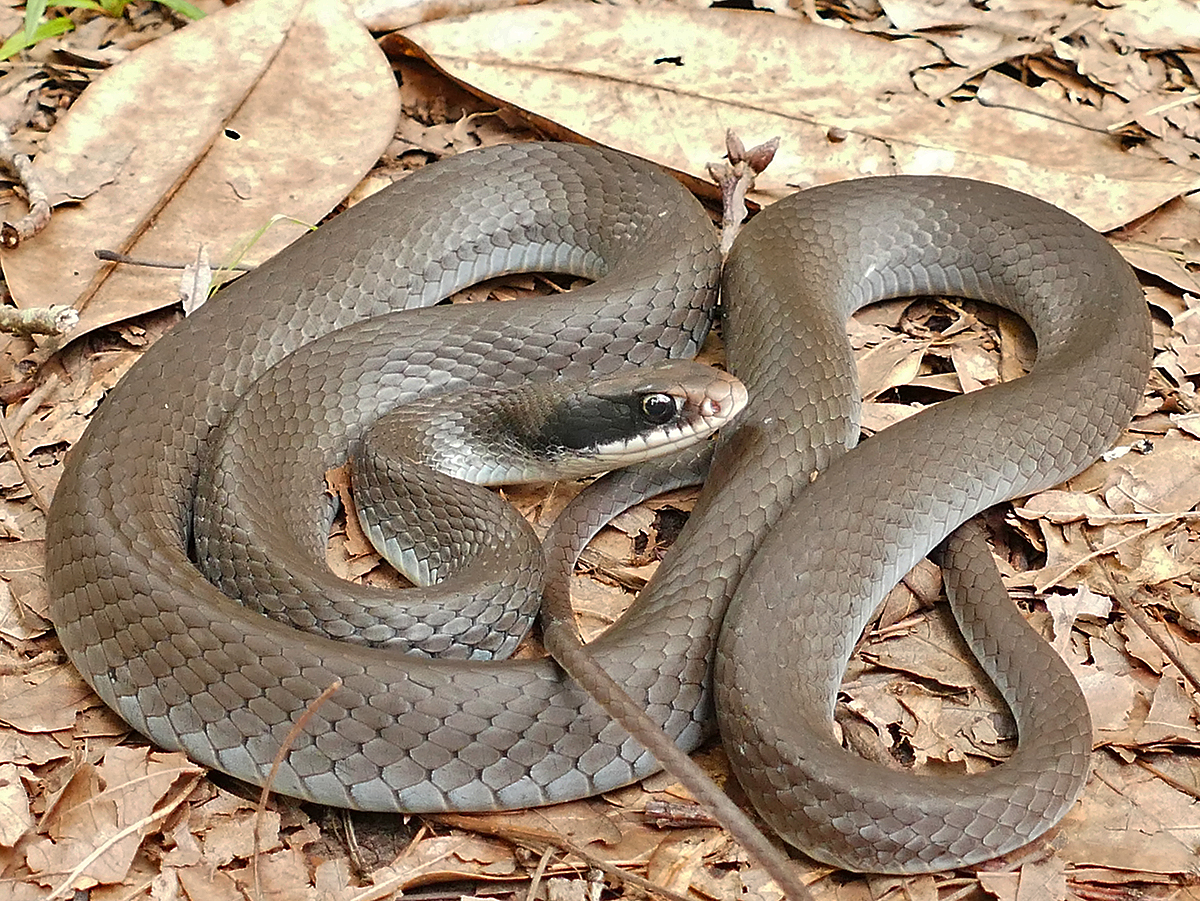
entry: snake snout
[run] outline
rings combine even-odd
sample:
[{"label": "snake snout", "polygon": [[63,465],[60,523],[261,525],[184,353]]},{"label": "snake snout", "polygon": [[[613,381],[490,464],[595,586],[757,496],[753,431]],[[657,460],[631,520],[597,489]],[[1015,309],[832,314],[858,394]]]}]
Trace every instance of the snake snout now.
[{"label": "snake snout", "polygon": [[713,380],[702,395],[695,395],[690,398],[705,419],[719,422],[714,429],[722,427],[737,418],[748,404],[749,394],[745,385],[730,374],[717,370]]}]

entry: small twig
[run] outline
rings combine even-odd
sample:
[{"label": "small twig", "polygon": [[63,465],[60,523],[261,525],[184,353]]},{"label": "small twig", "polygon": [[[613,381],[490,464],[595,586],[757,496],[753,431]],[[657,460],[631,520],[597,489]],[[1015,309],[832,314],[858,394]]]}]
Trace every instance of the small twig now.
[{"label": "small twig", "polygon": [[780,142],[780,138],[776,137],[747,151],[739,137],[730,129],[726,135],[727,161],[722,163],[708,163],[707,168],[710,177],[720,186],[722,197],[721,257],[727,256],[737,234],[748,215],[746,196],[753,187],[756,176],[765,170],[772,160]]},{"label": "small twig", "polygon": [[0,229],[0,245],[7,249],[15,249],[24,240],[34,236],[49,224],[51,212],[47,191],[41,177],[29,156],[18,151],[12,141],[11,135],[7,128],[0,124],[0,164],[12,173],[24,191],[28,207],[28,213],[15,223],[4,222]]},{"label": "small twig", "polygon": [[643,806],[643,816],[652,825],[658,828],[674,828],[713,827],[722,825],[699,803],[667,802],[651,799]]},{"label": "small twig", "polygon": [[549,862],[553,856],[556,849],[548,845],[542,852],[537,865],[531,877],[529,886],[526,895],[526,901],[537,901],[538,890],[544,877]]},{"label": "small twig", "polygon": [[79,318],[78,312],[70,306],[53,305],[46,307],[32,307],[24,309],[3,305],[0,309],[0,330],[23,337],[28,337],[39,334],[52,335],[62,335],[68,332],[78,324]]},{"label": "small twig", "polygon": [[[95,257],[102,261],[142,267],[178,270],[185,270],[190,266],[195,266],[194,262],[189,263],[179,262],[149,260],[135,257],[116,251],[105,249],[98,249],[93,252]],[[249,271],[256,267],[249,264],[237,263],[224,268],[235,271]]]}]

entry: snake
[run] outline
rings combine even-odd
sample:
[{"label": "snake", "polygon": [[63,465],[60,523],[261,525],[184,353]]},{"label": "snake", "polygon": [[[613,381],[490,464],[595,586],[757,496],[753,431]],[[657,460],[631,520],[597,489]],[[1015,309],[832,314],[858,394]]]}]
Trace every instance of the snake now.
[{"label": "snake", "polygon": [[[259,421],[235,408],[210,437],[194,506],[194,558],[210,581],[247,606],[308,632],[411,654],[479,660],[506,659],[519,646],[539,612],[548,574],[546,555],[531,524],[488,486],[569,479],[657,459],[693,447],[737,416],[747,400],[744,385],[728,374],[688,359],[583,379],[524,380],[510,385],[449,390],[402,400],[350,441],[354,510],[363,531],[380,555],[422,590],[397,593],[346,584],[325,569],[296,561],[284,569],[270,564],[290,556],[285,546],[270,555],[271,523],[299,521],[305,511],[280,509],[269,472],[288,465],[274,454],[289,452],[287,446],[246,435],[239,425]],[[329,495],[323,518],[311,531],[313,560],[317,560],[338,508]],[[251,401],[264,392],[276,397],[275,380],[262,378],[240,400]],[[340,443],[327,443],[332,464]]]},{"label": "snake", "polygon": [[[228,287],[148,350],[105,399],[69,455],[48,516],[46,566],[55,629],[70,660],[106,704],[155,744],[257,785],[279,757],[272,789],[297,798],[361,810],[419,812],[515,809],[573,799],[628,784],[657,770],[655,758],[549,658],[495,661],[427,659],[296,630],[218,591],[195,566],[196,494],[211,435],[221,432],[276,481],[235,515],[245,558],[285,595],[307,587],[305,569],[322,569],[329,507],[321,480],[375,413],[441,390],[610,374],[695,354],[709,328],[720,282],[728,366],[750,393],[737,427],[721,432],[708,481],[678,541],[628,612],[587,650],[680,748],[692,749],[713,732],[713,710],[736,777],[771,828],[810,856],[853,870],[920,873],[986,860],[1027,843],[1059,821],[1083,789],[1092,741],[1086,702],[1064,664],[1039,640],[1008,627],[1016,608],[967,615],[963,631],[1013,709],[1020,740],[1012,759],[982,774],[929,778],[871,764],[840,747],[830,721],[847,660],[879,600],[916,562],[982,509],[1070,479],[1111,445],[1132,416],[1150,368],[1150,317],[1133,272],[1103,237],[1057,207],[1003,187],[945,176],[883,176],[805,189],[771,205],[745,225],[722,271],[710,219],[695,199],[658,167],[606,148],[534,143],[474,150],[424,168],[341,214]],[[866,303],[913,294],[945,294],[997,304],[1025,318],[1037,340],[1037,360],[1028,376],[938,403],[857,445],[859,400],[845,321]],[[498,273],[527,269],[571,272],[593,283],[548,299],[431,306],[463,286]],[[990,577],[967,553],[950,595],[969,594]]]}]

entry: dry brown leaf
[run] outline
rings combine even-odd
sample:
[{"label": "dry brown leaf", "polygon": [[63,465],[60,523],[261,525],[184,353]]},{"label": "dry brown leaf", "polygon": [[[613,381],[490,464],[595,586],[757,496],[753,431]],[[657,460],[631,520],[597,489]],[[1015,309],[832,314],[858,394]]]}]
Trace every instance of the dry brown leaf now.
[{"label": "dry brown leaf", "polygon": [[[992,44],[995,36],[1009,35],[1016,39],[1027,41],[1047,32],[1063,21],[1063,12],[1052,6],[1038,8],[1028,3],[1014,9],[1005,4],[998,4],[994,11],[985,10],[968,3],[948,3],[941,0],[880,0],[879,6],[897,31],[909,33],[944,27],[950,34],[936,36],[950,47],[957,48],[958,26],[970,26],[962,30],[974,38],[972,46]],[[968,51],[964,48],[958,48],[959,55]]]},{"label": "dry brown leaf", "polygon": [[[734,126],[748,142],[779,134],[785,138],[772,166],[757,183],[761,199],[776,198],[803,186],[866,174],[951,173],[1005,184],[1042,196],[1104,231],[1126,223],[1200,184],[1200,175],[1158,159],[1127,154],[1108,136],[1073,126],[1066,103],[1033,94],[1013,80],[989,74],[991,101],[1015,104],[1017,111],[963,102],[944,108],[915,90],[910,74],[943,61],[939,49],[921,39],[891,40],[762,13],[729,10],[692,10],[671,6],[611,7],[559,3],[491,12],[410,27],[401,34],[448,74],[484,94],[531,113],[537,122],[638,154],[703,180],[704,164],[723,156],[722,131]],[[1043,115],[1049,105],[1057,118]]]},{"label": "dry brown leaf", "polygon": [[966,340],[956,340],[951,343],[949,351],[954,372],[961,390],[966,393],[1000,381],[1000,356],[994,347],[988,347],[978,338],[973,337]]},{"label": "dry brown leaf", "polygon": [[894,634],[874,638],[862,647],[860,653],[864,658],[881,667],[906,674],[931,684],[939,684],[956,690],[979,684],[981,676],[973,659],[948,616],[921,617],[902,631],[896,630]]},{"label": "dry brown leaf", "polygon": [[22,771],[12,763],[0,763],[0,847],[12,848],[17,842],[35,823],[30,810],[29,797],[22,780]]},{"label": "dry brown leaf", "polygon": [[352,886],[349,861],[344,856],[319,863],[314,869],[313,886],[318,894],[319,901],[338,901],[343,898],[348,899],[361,898],[361,894],[356,886]]},{"label": "dry brown leaf", "polygon": [[282,849],[271,853],[256,856],[253,862],[243,868],[228,871],[241,887],[243,894],[266,901],[308,901],[312,896],[307,860],[302,852],[296,849]]},{"label": "dry brown leaf", "polygon": [[372,877],[377,886],[385,886],[390,890],[404,891],[414,887],[450,881],[468,874],[475,875],[499,868],[492,875],[499,877],[510,875],[515,868],[511,849],[500,840],[466,833],[458,833],[448,836],[429,836],[414,843],[392,864],[375,872]]},{"label": "dry brown leaf", "polygon": [[[1068,816],[1060,829],[1063,857],[1081,867],[1090,865],[1146,873],[1194,875],[1196,846],[1200,838],[1200,818],[1195,801],[1146,771],[1117,764],[1110,755],[1097,754],[1093,764],[1093,777],[1081,802]],[[1170,757],[1159,761],[1174,770]]]},{"label": "dry brown leaf", "polygon": [[122,883],[145,836],[160,829],[162,817],[154,814],[168,809],[197,784],[205,769],[189,762],[184,754],[154,752],[147,749],[116,747],[109,750],[99,765],[82,764],[45,814],[38,826],[52,841],[33,844],[26,859],[30,870],[47,884],[59,884],[63,874],[70,874],[70,886]]},{"label": "dry brown leaf", "polygon": [[[538,809],[453,818],[469,829],[473,828],[537,848],[552,845],[563,839],[614,866],[641,867],[662,843],[682,838],[707,838],[720,831],[713,828],[697,827],[663,830],[649,823],[640,812],[647,798],[646,791],[655,791],[658,797],[672,800],[673,780],[663,773],[649,779],[644,787],[633,786],[606,794],[603,801],[587,800],[566,803]],[[704,757],[719,756],[724,764],[724,757],[718,753],[701,756],[701,764],[711,770],[713,765]]]},{"label": "dry brown leaf", "polygon": [[869,350],[857,359],[861,390],[865,399],[871,399],[893,388],[909,384],[918,376],[925,353],[931,345],[932,341],[915,341],[905,336],[901,335],[885,341]]},{"label": "dry brown leaf", "polygon": [[1140,0],[1140,2],[1116,5],[1107,16],[1109,26],[1126,34],[1133,46],[1141,48],[1154,48],[1171,47],[1200,49],[1200,11],[1195,4],[1184,0]]},{"label": "dry brown leaf", "polygon": [[1084,585],[1077,590],[1057,593],[1046,596],[1045,603],[1053,625],[1053,637],[1051,642],[1056,651],[1066,659],[1070,659],[1070,647],[1073,625],[1080,616],[1089,616],[1099,621],[1105,621],[1112,611],[1113,603],[1110,598],[1093,592]]},{"label": "dry brown leaf", "polygon": [[879,736],[891,738],[893,754],[902,751],[899,741],[912,753],[912,763],[919,766],[931,761],[972,772],[985,768],[979,758],[1002,759],[1008,753],[999,749],[1002,741],[1012,738],[1011,719],[961,639],[947,611],[945,615],[917,618],[903,631],[892,629],[890,634],[871,637],[859,651],[863,661],[906,675],[919,681],[900,685],[873,669],[842,685],[852,711],[873,725]]},{"label": "dry brown leaf", "polygon": [[1065,899],[1069,897],[1065,866],[1061,859],[1049,858],[1029,862],[1010,872],[993,873],[988,871],[979,873],[980,884],[1000,901],[1049,901],[1053,899]]},{"label": "dry brown leaf", "polygon": [[[44,234],[3,255],[4,274],[19,305],[71,302],[82,314],[77,334],[178,301],[178,272],[104,264],[92,254],[99,246],[151,259],[187,262],[206,244],[214,260],[231,263],[238,247],[278,214],[316,223],[342,198],[387,147],[398,111],[395,83],[373,40],[336,0],[253,0],[226,9],[143,48],[94,82],[50,135],[37,163],[50,177],[111,166],[117,174],[76,206],[59,208]],[[304,232],[304,225],[283,224],[270,228],[249,252],[249,259],[263,260]]]},{"label": "dry brown leaf", "polygon": [[1165,514],[1186,513],[1200,504],[1200,482],[1194,469],[1198,445],[1193,437],[1175,434],[1168,434],[1155,441],[1153,453],[1127,456],[1113,465],[1104,494],[1106,500],[1113,511],[1120,514]]},{"label": "dry brown leaf", "polygon": [[0,634],[22,642],[43,633],[51,627],[47,615],[48,599],[41,573],[44,556],[41,540],[33,540],[28,535],[24,541],[0,543],[0,573],[4,573],[4,581],[0,586]]},{"label": "dry brown leaf", "polygon": [[671,837],[661,842],[654,850],[647,864],[647,877],[663,887],[681,894],[686,894],[695,881],[706,856],[723,847],[730,840],[718,830],[711,830],[709,835],[703,837],[696,835]]},{"label": "dry brown leaf", "polygon": [[1084,520],[1092,522],[1100,522],[1115,515],[1109,507],[1098,499],[1088,494],[1060,489],[1051,489],[1033,496],[1014,508],[1014,512],[1020,517],[1028,519],[1041,519],[1060,524]]},{"label": "dry brown leaf", "polygon": [[703,178],[704,164],[723,156],[723,130],[735,126],[749,141],[779,133],[788,138],[758,186],[766,195],[782,196],[785,183],[806,184],[828,179],[816,175],[858,165],[860,173],[889,170],[887,147],[867,136],[853,136],[837,145],[828,142],[825,129],[911,91],[905,72],[938,59],[938,53],[922,41],[896,42],[884,57],[879,55],[883,45],[872,38],[777,17],[733,10],[692,10],[676,6],[602,7],[562,3],[507,10],[415,26],[402,32],[448,73],[484,93],[520,107],[557,126],[596,141],[627,150]]},{"label": "dry brown leaf", "polygon": [[1193,269],[1200,260],[1200,247],[1196,236],[1200,234],[1200,199],[1192,195],[1175,199],[1156,212],[1153,216],[1114,236],[1114,243],[1130,264],[1184,291],[1200,296],[1200,280]]},{"label": "dry brown leaf", "polygon": [[1200,745],[1200,731],[1196,726],[1196,709],[1190,693],[1186,692],[1182,678],[1174,667],[1167,666],[1152,696],[1150,709],[1136,738],[1137,745],[1150,746],[1162,743],[1192,745]]},{"label": "dry brown leaf", "polygon": [[[60,740],[62,734],[48,733],[23,733],[11,728],[0,729],[0,761],[11,762],[24,767],[42,767],[51,762],[66,762],[69,758],[69,751]],[[5,683],[0,683],[1,692]]]},{"label": "dry brown leaf", "polygon": [[1101,571],[1116,564],[1123,578],[1135,584],[1155,585],[1187,575],[1193,567],[1192,556],[1181,543],[1162,540],[1182,528],[1181,523],[1196,519],[1190,511],[1200,502],[1197,491],[1195,440],[1175,432],[1156,439],[1152,454],[1126,454],[1110,461],[1100,461],[1071,482],[1075,491],[1059,488],[1038,494],[1013,509],[1023,520],[1034,520],[1038,542],[1045,552],[1044,566],[1012,575],[1009,585],[1032,585],[1041,591],[1056,585],[1071,586],[1082,580],[1103,594],[1108,581]]},{"label": "dry brown leaf", "polygon": [[19,688],[15,685],[5,686],[11,690],[0,703],[0,722],[27,733],[56,732],[71,728],[75,723],[78,708],[100,702],[72,666],[65,664],[28,674],[20,684]]},{"label": "dry brown leaf", "polygon": [[618,586],[607,585],[588,575],[578,575],[572,578],[571,587],[572,606],[576,614],[578,628],[585,641],[592,640],[612,625],[632,600],[633,595]]},{"label": "dry brown leaf", "polygon": [[245,896],[239,891],[236,880],[224,872],[209,866],[194,866],[174,871],[185,897],[193,901],[244,901]]},{"label": "dry brown leaf", "polygon": [[[55,393],[55,402],[48,411],[30,419],[20,433],[21,446],[31,459],[41,449],[61,444],[73,444],[83,433],[91,415],[108,390],[112,388],[132,365],[140,354],[131,349],[109,353],[99,354],[92,358],[77,378],[68,385],[60,385]],[[52,473],[56,480],[60,470],[56,468]],[[44,463],[45,457],[40,457],[39,462]],[[73,348],[67,352],[73,354]]]},{"label": "dry brown leaf", "polygon": [[372,31],[381,32],[401,28],[424,21],[464,15],[481,10],[507,8],[522,0],[354,0],[353,14]]},{"label": "dry brown leaf", "polygon": [[254,836],[256,822],[259,836],[257,851],[272,852],[282,847],[279,831],[280,815],[274,811],[265,811],[260,815],[246,807],[227,816],[214,817],[206,824],[196,830],[204,858],[208,863],[220,867],[237,860],[250,860],[256,851]]},{"label": "dry brown leaf", "polygon": [[920,411],[919,407],[905,404],[891,403],[884,403],[876,401],[863,406],[861,425],[863,431],[868,434],[873,434],[895,423],[911,416]]}]

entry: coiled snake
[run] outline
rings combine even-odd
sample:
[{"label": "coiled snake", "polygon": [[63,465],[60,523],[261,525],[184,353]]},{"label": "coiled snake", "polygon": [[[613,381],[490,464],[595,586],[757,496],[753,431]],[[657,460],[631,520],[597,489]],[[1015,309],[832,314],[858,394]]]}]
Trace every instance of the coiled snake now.
[{"label": "coiled snake", "polygon": [[[535,143],[475,151],[426,169],[344,214],[232,286],[148,352],[103,403],[69,460],[50,513],[47,560],[54,623],[68,655],[105,702],[157,744],[260,784],[291,725],[335,679],[343,686],[320,707],[285,756],[273,788],[298,797],[353,808],[420,812],[524,807],[583,796],[642,778],[655,762],[548,660],[494,663],[410,659],[294,631],[231,601],[200,576],[189,559],[193,497],[204,440],[233,405],[252,418],[243,430],[281,480],[238,525],[270,549],[246,556],[288,595],[299,567],[318,568],[328,509],[319,499],[322,475],[366,420],[369,394],[382,406],[440,387],[614,371],[656,359],[692,356],[707,330],[719,267],[708,217],[682,189],[652,167],[611,151]],[[1103,239],[1058,209],[1008,190],[959,179],[894,177],[847,182],[802,192],[765,210],[741,234],[724,274],[729,365],[751,391],[748,412],[720,447],[708,488],[672,555],[626,617],[590,647],[597,660],[685,748],[703,738],[715,695],[724,740],[743,783],[768,822],[815,856],[857,869],[915,872],[985,859],[1018,846],[1054,823],[1083,787],[1089,749],[1086,705],[1057,657],[984,639],[1015,691],[1032,693],[1016,710],[1023,740],[1015,760],[980,777],[920,780],[867,765],[834,743],[827,723],[849,653],[878,599],[960,522],[992,504],[1057,483],[1082,469],[1116,439],[1140,396],[1149,363],[1149,319],[1134,275]],[[1038,360],[1031,376],[934,406],[831,462],[857,438],[853,363],[843,335],[846,317],[865,302],[912,293],[945,293],[997,302],[1026,318],[1038,338]],[[547,300],[380,315],[393,304],[427,304],[495,272],[520,268],[565,270],[597,279],[588,289]]]}]

